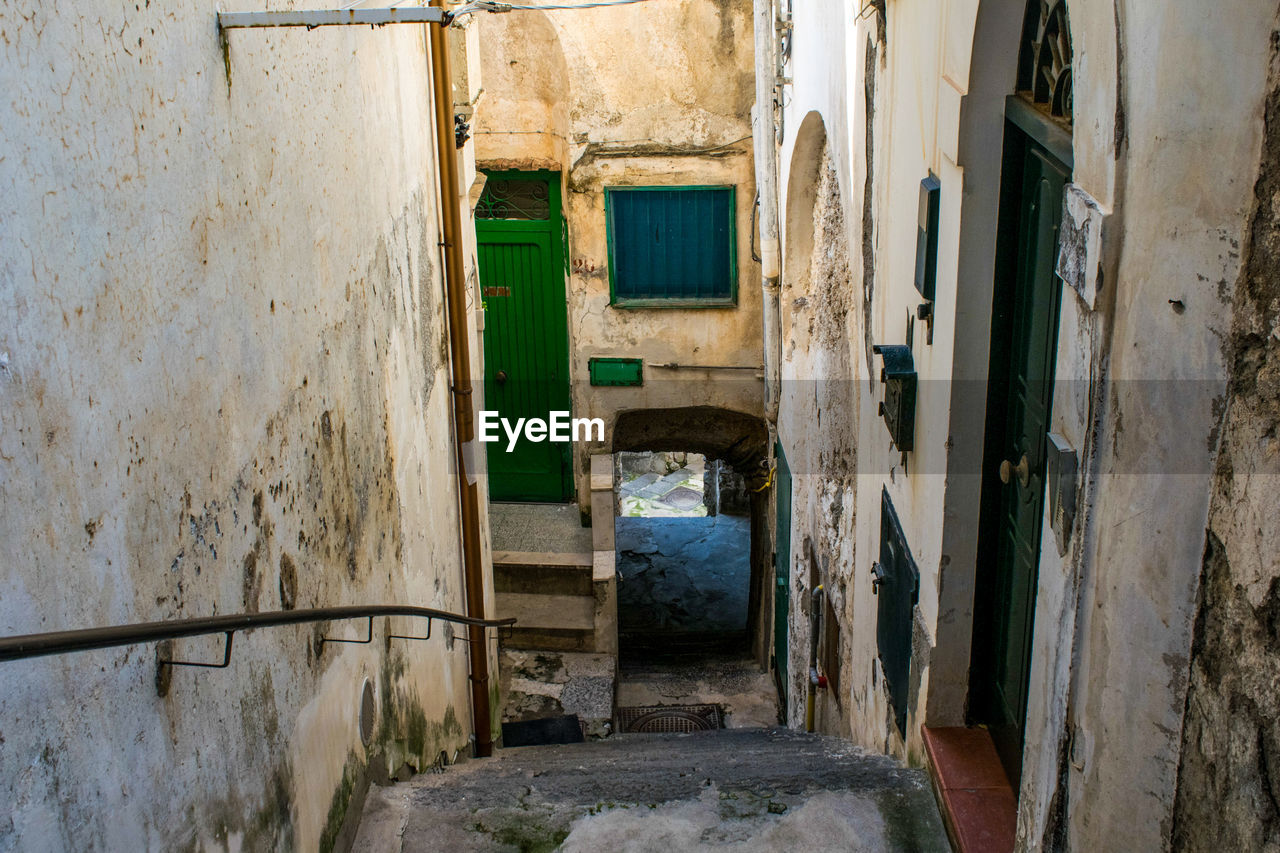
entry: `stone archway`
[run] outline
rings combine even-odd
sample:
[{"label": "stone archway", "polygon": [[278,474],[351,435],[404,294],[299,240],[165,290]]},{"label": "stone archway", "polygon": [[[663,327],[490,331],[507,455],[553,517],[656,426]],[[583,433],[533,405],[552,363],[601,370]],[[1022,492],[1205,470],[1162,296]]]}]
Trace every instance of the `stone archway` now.
[{"label": "stone archway", "polygon": [[769,624],[763,603],[768,600],[766,587],[771,578],[771,554],[768,535],[768,512],[770,505],[768,458],[768,428],[762,417],[709,406],[632,410],[620,413],[612,431],[612,452],[685,451],[724,461],[745,478],[749,500],[750,560],[750,585],[747,609],[747,632],[752,656],[762,668],[768,663]]}]

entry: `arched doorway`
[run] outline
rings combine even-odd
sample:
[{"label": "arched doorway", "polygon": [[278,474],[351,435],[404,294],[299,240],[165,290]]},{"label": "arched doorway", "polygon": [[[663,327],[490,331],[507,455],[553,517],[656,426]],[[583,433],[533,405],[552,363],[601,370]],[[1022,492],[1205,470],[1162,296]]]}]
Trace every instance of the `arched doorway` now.
[{"label": "arched doorway", "polygon": [[[764,588],[770,579],[767,535],[768,484],[767,427],[760,417],[713,407],[689,407],[621,412],[612,431],[618,516],[614,522],[618,572],[619,677],[618,696],[621,720],[630,706],[699,706],[705,703],[723,703],[728,725],[770,725],[776,722],[771,676],[766,671],[771,633]],[[728,687],[750,683],[749,691]]]},{"label": "arched doorway", "polygon": [[987,726],[1015,788],[1021,773],[1045,489],[1046,444],[1052,400],[1061,286],[1056,270],[1063,196],[1072,168],[1071,40],[1064,1],[1030,0],[1025,13],[1015,93],[1006,100],[994,280],[978,532],[973,635],[969,684],[969,721]]}]

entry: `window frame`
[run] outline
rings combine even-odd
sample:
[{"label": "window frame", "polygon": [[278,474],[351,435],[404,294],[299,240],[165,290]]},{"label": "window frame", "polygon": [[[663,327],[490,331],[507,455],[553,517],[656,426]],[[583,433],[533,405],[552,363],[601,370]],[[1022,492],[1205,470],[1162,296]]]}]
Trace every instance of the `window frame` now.
[{"label": "window frame", "polygon": [[[604,191],[610,306],[623,309],[640,308],[736,308],[738,299],[737,186],[730,184],[711,185],[625,185],[605,186]],[[641,298],[619,297],[617,291],[615,258],[616,254],[614,219],[615,210],[612,201],[613,193],[652,192],[706,191],[707,190],[728,190],[729,218],[728,250],[729,292],[728,297],[647,297]]]}]

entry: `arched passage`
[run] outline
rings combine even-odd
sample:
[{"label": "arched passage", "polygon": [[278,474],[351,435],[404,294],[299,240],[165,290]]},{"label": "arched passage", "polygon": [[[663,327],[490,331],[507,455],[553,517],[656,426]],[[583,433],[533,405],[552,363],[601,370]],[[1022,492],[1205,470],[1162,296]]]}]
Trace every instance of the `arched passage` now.
[{"label": "arched passage", "polygon": [[730,410],[704,406],[623,411],[618,416],[613,432],[613,451],[660,451],[683,450],[723,459],[749,478],[761,479],[767,477],[766,471],[768,431],[763,418]]},{"label": "arched passage", "polygon": [[[705,562],[708,580],[727,576],[716,562],[722,557],[712,535],[722,535],[727,527],[744,538],[733,551],[746,559],[741,571],[727,573],[743,585],[729,596],[738,600],[746,598],[738,650],[761,668],[767,663],[769,630],[761,605],[771,575],[766,511],[769,507],[768,432],[763,418],[730,410],[701,406],[686,407],[627,411],[620,414],[611,436],[616,459],[631,459],[631,454],[663,454],[654,461],[657,468],[669,457],[688,468],[676,468],[664,477],[658,469],[646,474],[633,466],[626,471],[628,494],[637,494],[630,486],[638,482],[662,488],[662,480],[687,476],[692,469],[712,487],[710,471],[719,467],[721,484],[738,483],[733,496],[724,495],[724,517],[618,518],[619,563],[622,580],[619,591],[620,654],[628,660],[627,635],[629,625],[640,632],[667,619],[673,649],[683,626],[679,617],[689,610],[685,597],[702,606],[711,598],[689,588],[697,584],[698,558]],[[631,560],[646,571],[659,555],[655,539],[678,540],[682,535],[689,539],[694,558],[669,567],[668,590],[627,579]],[[627,607],[672,608],[660,618],[645,620],[646,614],[628,614]],[[623,553],[637,542],[644,543],[646,554],[634,555]],[[660,576],[667,569],[654,565],[654,573]],[[688,641],[697,643],[696,632],[689,632]],[[664,531],[645,530],[645,522]],[[648,642],[640,647],[645,654],[652,649]],[[697,613],[691,613],[693,626],[697,627]],[[621,488],[621,470],[615,480]]]}]

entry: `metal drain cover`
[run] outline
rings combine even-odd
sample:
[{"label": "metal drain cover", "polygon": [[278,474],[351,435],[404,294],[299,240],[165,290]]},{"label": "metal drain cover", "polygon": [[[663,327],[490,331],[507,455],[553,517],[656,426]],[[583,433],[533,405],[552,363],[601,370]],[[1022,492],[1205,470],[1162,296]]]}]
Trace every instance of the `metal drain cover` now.
[{"label": "metal drain cover", "polygon": [[724,715],[721,706],[713,704],[624,707],[618,709],[616,717],[616,731],[620,733],[686,733],[724,728]]}]

